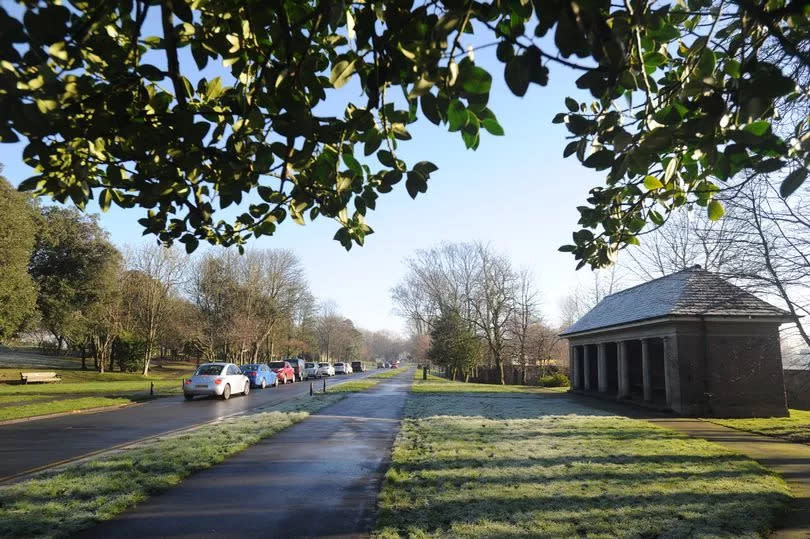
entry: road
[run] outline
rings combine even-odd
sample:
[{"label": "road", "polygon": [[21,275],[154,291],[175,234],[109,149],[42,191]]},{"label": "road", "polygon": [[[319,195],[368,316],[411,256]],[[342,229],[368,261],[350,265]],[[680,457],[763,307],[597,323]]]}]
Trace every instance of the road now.
[{"label": "road", "polygon": [[389,458],[394,439],[399,430],[408,388],[412,382],[413,369],[404,373],[366,392],[351,394],[345,399],[318,412],[300,423],[264,440],[222,463],[189,477],[179,485],[150,499],[110,521],[102,523],[78,536],[96,539],[123,536],[144,538],[239,537],[348,537],[367,536],[374,525],[377,495]]},{"label": "road", "polygon": [[[236,395],[227,401],[205,398],[185,401],[182,396],[161,398],[146,403],[105,412],[71,415],[0,426],[0,483],[6,482],[23,473],[152,436],[187,427],[256,408],[275,405],[308,394],[310,383],[302,382],[272,388],[252,390],[248,396]],[[373,371],[327,379],[327,387],[348,380],[360,378],[371,375]],[[322,388],[322,380],[316,380],[315,387]]]}]

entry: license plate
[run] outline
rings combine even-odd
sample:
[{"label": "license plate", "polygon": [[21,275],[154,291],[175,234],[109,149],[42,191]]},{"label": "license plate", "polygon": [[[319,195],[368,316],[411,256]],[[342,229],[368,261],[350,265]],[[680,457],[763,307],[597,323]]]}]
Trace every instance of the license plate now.
[{"label": "license plate", "polygon": [[209,386],[205,385],[198,384],[197,386],[196,384],[196,388],[206,388]]}]

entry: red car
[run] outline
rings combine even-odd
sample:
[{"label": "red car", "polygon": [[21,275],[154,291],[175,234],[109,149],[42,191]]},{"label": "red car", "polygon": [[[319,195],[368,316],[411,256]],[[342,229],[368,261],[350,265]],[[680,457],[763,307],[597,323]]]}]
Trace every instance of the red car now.
[{"label": "red car", "polygon": [[295,373],[289,362],[285,361],[275,361],[269,363],[269,367],[275,372],[280,383],[291,383],[295,382]]}]

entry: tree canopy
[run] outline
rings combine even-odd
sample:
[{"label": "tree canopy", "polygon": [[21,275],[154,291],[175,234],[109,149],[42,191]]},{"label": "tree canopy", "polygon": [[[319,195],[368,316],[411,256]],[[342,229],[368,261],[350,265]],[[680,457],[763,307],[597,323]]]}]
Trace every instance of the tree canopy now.
[{"label": "tree canopy", "polygon": [[0,243],[2,247],[0,251],[0,342],[4,342],[14,335],[35,314],[37,289],[28,272],[28,263],[34,246],[36,233],[36,212],[30,197],[16,191],[6,179],[0,176]]},{"label": "tree canopy", "polygon": [[[569,98],[555,121],[565,124],[573,137],[565,152],[595,170],[606,171],[605,184],[592,189],[572,245],[562,247],[586,265],[601,266],[613,260],[618,249],[633,243],[648,222],[660,224],[673,209],[693,202],[706,207],[710,218],[721,218],[724,207],[714,196],[733,175],[755,172],[783,174],[782,193],[787,196],[805,181],[810,132],[804,117],[787,132],[772,129],[776,103],[804,95],[791,70],[810,65],[807,43],[809,6],[801,0],[678,0],[673,2],[587,0],[433,1],[394,0],[348,3],[313,0],[127,0],[112,2],[21,1],[23,16],[14,17],[0,7],[0,142],[27,140],[23,159],[38,171],[20,187],[83,207],[95,197],[103,209],[113,204],[148,209],[140,224],[166,244],[179,239],[192,252],[200,241],[240,246],[251,237],[270,235],[287,216],[299,223],[323,215],[339,222],[336,238],[348,249],[372,232],[364,216],[402,178],[412,198],[425,191],[435,166],[427,160],[408,164],[397,155],[400,144],[411,138],[407,127],[422,118],[460,134],[468,148],[477,149],[483,133],[504,134],[488,104],[492,76],[465,52],[470,44],[495,45],[506,83],[514,94],[524,96],[532,84],[545,86],[555,64],[581,71],[576,86],[591,92],[592,104]],[[221,210],[244,201],[248,208],[234,216]],[[225,78],[208,76],[213,63],[224,65]],[[343,86],[360,90],[360,100],[352,102]],[[154,25],[158,35],[144,35]]]}]

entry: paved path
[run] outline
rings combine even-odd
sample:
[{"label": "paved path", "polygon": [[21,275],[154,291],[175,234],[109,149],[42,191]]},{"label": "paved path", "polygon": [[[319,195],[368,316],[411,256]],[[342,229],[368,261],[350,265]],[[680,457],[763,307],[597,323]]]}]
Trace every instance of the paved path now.
[{"label": "paved path", "polygon": [[745,432],[695,418],[682,418],[643,409],[629,405],[580,396],[571,396],[574,401],[621,415],[646,420],[654,424],[682,432],[688,435],[718,443],[747,456],[776,472],[787,482],[794,496],[794,501],[780,529],[770,536],[781,539],[810,539],[810,445],[786,441],[778,438]]},{"label": "paved path", "polygon": [[[38,469],[68,459],[72,459],[119,445],[259,407],[270,406],[307,394],[309,390],[309,383],[294,383],[266,389],[253,389],[247,398],[237,394],[227,401],[210,398],[199,398],[186,402],[182,395],[157,399],[144,404],[97,413],[71,415],[0,426],[0,483],[21,472]],[[328,385],[369,375],[373,370],[366,373],[328,379]],[[316,388],[322,387],[322,380],[314,381]]]},{"label": "paved path", "polygon": [[409,370],[367,392],[353,394],[296,425],[264,440],[224,462],[190,477],[180,485],[147,501],[113,520],[100,524],[80,537],[103,538],[127,536],[143,538],[184,538],[217,536],[270,537],[366,536],[374,525],[376,502],[382,476],[385,472],[394,438],[399,430],[408,388],[412,382],[413,370]]}]

